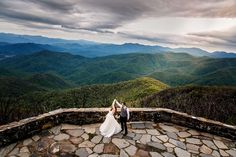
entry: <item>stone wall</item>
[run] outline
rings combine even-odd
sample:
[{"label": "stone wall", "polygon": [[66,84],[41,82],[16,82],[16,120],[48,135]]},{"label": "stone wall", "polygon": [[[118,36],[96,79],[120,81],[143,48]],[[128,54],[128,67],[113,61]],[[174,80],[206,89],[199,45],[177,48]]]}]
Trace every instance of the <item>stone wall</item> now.
[{"label": "stone wall", "polygon": [[[14,142],[21,140],[36,134],[40,132],[45,129],[47,129],[62,123],[67,123],[81,125],[86,124],[99,123],[103,122],[107,113],[109,108],[72,108],[68,109],[60,109],[47,113],[34,117],[27,118],[22,120],[18,122],[13,122],[9,124],[0,126],[0,148]],[[164,122],[168,122],[207,132],[217,135],[226,137],[231,139],[236,140],[236,126],[227,125],[220,122],[205,119],[205,118],[196,117],[188,115],[189,114],[182,113],[168,109],[158,108],[130,108],[131,117],[131,121],[143,121]]]}]

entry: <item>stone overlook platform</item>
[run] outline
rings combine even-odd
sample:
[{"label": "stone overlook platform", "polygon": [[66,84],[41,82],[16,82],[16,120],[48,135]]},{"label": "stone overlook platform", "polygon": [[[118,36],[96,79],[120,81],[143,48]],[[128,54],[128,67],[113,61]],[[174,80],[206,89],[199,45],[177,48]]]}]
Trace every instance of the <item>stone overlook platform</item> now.
[{"label": "stone overlook platform", "polygon": [[11,123],[7,125],[0,126],[0,157],[30,157],[63,156],[67,157],[74,156],[78,156],[85,157],[89,156],[93,157],[97,156],[114,157],[118,156],[125,157],[131,156],[136,157],[159,157],[164,156],[169,157],[176,156],[180,157],[203,156],[236,156],[236,142],[235,137],[236,131],[236,127],[198,117],[194,117],[186,114],[166,109],[130,109],[132,121],[128,123],[128,135],[124,136],[120,133],[109,138],[105,138],[100,135],[99,128],[104,119],[106,114],[109,109],[92,109],[62,109],[34,117]]}]

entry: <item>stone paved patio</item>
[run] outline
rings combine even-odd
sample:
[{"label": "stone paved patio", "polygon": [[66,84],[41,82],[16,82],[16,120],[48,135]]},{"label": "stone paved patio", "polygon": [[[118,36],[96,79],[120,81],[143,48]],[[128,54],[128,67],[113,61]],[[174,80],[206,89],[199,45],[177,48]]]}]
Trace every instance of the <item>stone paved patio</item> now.
[{"label": "stone paved patio", "polygon": [[163,156],[168,157],[178,156],[179,157],[202,156],[206,157],[211,156],[232,156],[236,157],[236,141],[201,132],[187,128],[166,123],[160,123],[156,124],[149,122],[133,122],[129,124],[129,132],[127,136],[124,136],[120,133],[110,138],[105,138],[101,136],[98,130],[100,124],[85,125],[81,126],[65,124],[43,131],[39,134],[24,140],[10,145],[4,148],[0,149],[0,156],[17,157],[15,156],[26,157],[36,157],[61,156],[68,157],[73,156],[88,157],[95,157],[99,156],[106,157],[114,157],[118,156],[125,157],[133,156],[134,157],[159,157]]}]

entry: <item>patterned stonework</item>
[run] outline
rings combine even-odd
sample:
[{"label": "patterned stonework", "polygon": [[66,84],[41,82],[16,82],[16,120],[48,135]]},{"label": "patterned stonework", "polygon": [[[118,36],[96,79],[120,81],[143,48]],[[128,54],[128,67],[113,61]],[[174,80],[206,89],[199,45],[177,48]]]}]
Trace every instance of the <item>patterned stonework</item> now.
[{"label": "patterned stonework", "polygon": [[168,123],[138,122],[129,122],[128,127],[129,132],[126,137],[121,133],[117,134],[110,138],[105,138],[100,135],[99,129],[100,123],[87,125],[78,125],[62,124],[42,131],[38,134],[31,137],[10,145],[1,149],[0,150],[0,157],[14,157],[47,156],[51,157],[58,156],[66,156],[95,157],[99,156],[103,157],[119,157],[117,156],[126,157],[160,157],[164,156],[169,157],[176,156],[180,157],[209,156],[236,156],[236,141],[222,137],[217,136],[207,133],[201,132],[184,127]]}]

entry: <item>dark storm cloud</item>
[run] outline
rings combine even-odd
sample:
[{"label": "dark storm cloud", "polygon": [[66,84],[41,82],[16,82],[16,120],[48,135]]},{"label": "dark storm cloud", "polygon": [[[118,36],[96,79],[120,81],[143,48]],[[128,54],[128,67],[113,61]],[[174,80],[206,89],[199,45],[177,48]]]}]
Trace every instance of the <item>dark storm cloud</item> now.
[{"label": "dark storm cloud", "polygon": [[[73,11],[76,4],[75,1],[69,0],[65,0],[61,1],[57,0],[31,0],[31,2],[33,2],[37,4],[43,8],[49,9],[49,10],[51,9],[55,11],[56,10],[58,10],[62,12],[67,12],[67,13],[72,11],[72,9]],[[27,1],[29,0],[24,0]]]},{"label": "dark storm cloud", "polygon": [[208,39],[209,43],[214,44],[226,45],[232,47],[236,47],[236,26],[229,29],[230,30],[222,31],[212,31],[208,32],[192,33],[188,34],[193,37],[197,37],[203,40],[206,39]]},{"label": "dark storm cloud", "polygon": [[215,31],[196,33],[190,33],[186,35],[163,34],[145,33],[147,34],[130,32],[126,32],[118,33],[122,36],[126,37],[126,38],[142,40],[159,44],[161,43],[164,44],[178,45],[195,46],[201,46],[212,47],[217,46],[219,47],[230,48],[234,50],[236,46],[236,27],[234,27],[227,30],[221,31]]},{"label": "dark storm cloud", "polygon": [[[147,33],[133,32],[130,27],[129,30],[125,29],[126,24],[131,24],[146,18],[154,18],[152,19],[171,17],[178,17],[193,18],[197,17],[204,18],[236,18],[236,0],[156,0],[87,0],[0,0],[0,17],[1,21],[18,25],[31,30],[44,30],[49,31],[58,30],[66,32],[84,33],[93,34],[100,33],[99,35],[115,36],[132,39],[147,41],[156,43],[191,45],[197,44],[212,45],[216,44],[235,48],[236,36],[235,28],[228,32],[210,32],[194,33],[183,35],[163,34],[157,30],[150,30],[150,34]],[[143,24],[142,22],[141,26],[147,26],[151,23]],[[123,30],[119,28],[124,28]]]},{"label": "dark storm cloud", "polygon": [[55,0],[15,0],[11,1],[7,0],[2,0],[0,3],[0,17],[8,20],[14,23],[14,19],[22,20],[22,22],[36,22],[51,25],[60,25],[64,27],[88,30],[102,32],[110,31],[127,23],[138,19],[150,17],[236,17],[236,0],[204,0],[206,1],[198,0],[150,0],[146,1],[142,0],[65,0],[61,1]]}]

